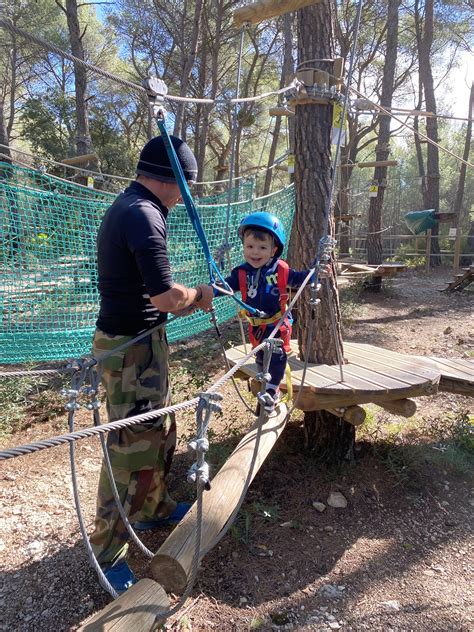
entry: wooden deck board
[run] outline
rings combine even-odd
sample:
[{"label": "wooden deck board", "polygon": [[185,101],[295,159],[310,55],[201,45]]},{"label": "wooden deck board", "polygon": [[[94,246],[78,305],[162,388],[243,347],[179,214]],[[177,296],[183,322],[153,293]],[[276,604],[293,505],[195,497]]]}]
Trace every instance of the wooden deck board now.
[{"label": "wooden deck board", "polygon": [[[440,370],[433,360],[415,356],[404,356],[395,352],[359,343],[345,343],[344,353],[348,363],[342,366],[343,378],[341,382],[340,366],[318,365],[310,364],[307,369],[303,391],[300,396],[301,406],[304,410],[313,410],[342,405],[346,406],[361,403],[391,401],[435,393],[441,376]],[[294,391],[299,392],[304,363],[293,354],[289,356]],[[226,351],[229,360],[233,365],[245,355],[243,345]],[[253,361],[240,369],[252,379],[257,371],[256,365]],[[292,350],[297,351],[297,341],[292,341]],[[286,386],[282,382],[281,388],[286,391]]]},{"label": "wooden deck board", "polygon": [[439,389],[443,391],[465,395],[474,396],[474,361],[466,359],[442,358],[435,357],[431,358],[436,364],[441,373]]}]

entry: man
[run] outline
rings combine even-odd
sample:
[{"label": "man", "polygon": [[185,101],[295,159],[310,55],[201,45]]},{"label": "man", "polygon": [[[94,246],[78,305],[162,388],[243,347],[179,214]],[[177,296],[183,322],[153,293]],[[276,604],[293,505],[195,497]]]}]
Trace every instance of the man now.
[{"label": "man", "polygon": [[[162,138],[156,137],[149,141],[142,150],[137,167],[137,178],[115,201],[105,214],[98,235],[98,263],[100,310],[93,345],[94,356],[98,359],[146,330],[162,326],[136,343],[108,356],[99,366],[107,397],[107,413],[110,421],[133,416],[147,411],[161,408],[170,404],[168,377],[168,347],[165,330],[167,312],[186,313],[197,308],[208,310],[212,305],[213,289],[205,284],[190,288],[173,282],[167,252],[167,236],[166,221],[168,211],[180,201],[180,193]],[[166,476],[170,468],[176,441],[176,427],[173,415],[164,415],[152,421],[138,424],[109,434],[107,444],[117,489],[127,516],[136,529],[142,530],[179,522],[189,508],[189,504],[174,502],[167,492]],[[90,540],[94,553],[110,584],[120,594],[137,581],[126,561],[128,533],[121,519],[115,502],[106,468],[103,463],[99,483],[95,528]],[[180,138],[170,137],[188,183],[196,179],[198,165],[190,148]]]}]

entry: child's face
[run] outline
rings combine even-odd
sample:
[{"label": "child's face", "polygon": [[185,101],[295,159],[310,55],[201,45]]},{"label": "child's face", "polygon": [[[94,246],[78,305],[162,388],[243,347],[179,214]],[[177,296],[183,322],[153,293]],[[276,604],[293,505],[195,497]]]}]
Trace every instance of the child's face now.
[{"label": "child's face", "polygon": [[273,238],[269,234],[265,236],[265,240],[257,239],[252,233],[248,233],[244,236],[243,247],[245,261],[253,267],[258,269],[264,266],[273,258],[277,251],[277,246],[274,246]]}]

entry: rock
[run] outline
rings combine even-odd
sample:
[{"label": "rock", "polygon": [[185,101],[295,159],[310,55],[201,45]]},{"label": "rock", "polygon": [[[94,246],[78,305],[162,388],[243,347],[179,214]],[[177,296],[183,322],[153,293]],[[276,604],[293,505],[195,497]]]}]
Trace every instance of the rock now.
[{"label": "rock", "polygon": [[327,503],[329,506],[336,508],[346,508],[347,506],[347,500],[342,493],[338,492],[331,492],[328,498]]},{"label": "rock", "polygon": [[316,509],[317,511],[321,513],[325,511],[326,507],[326,506],[324,503],[315,501],[313,502],[312,503],[312,507]]},{"label": "rock", "polygon": [[432,565],[431,567],[435,572],[442,573],[445,571],[444,567],[443,567],[440,565]]},{"label": "rock", "polygon": [[321,586],[320,591],[321,595],[329,599],[339,599],[343,597],[342,593],[337,586],[329,584],[325,584]]},{"label": "rock", "polygon": [[294,521],[288,521],[283,523],[282,524],[281,522],[280,527],[287,528],[291,528],[295,526]]},{"label": "rock", "polygon": [[443,334],[447,335],[451,333],[452,333],[453,330],[452,327],[448,326],[448,328],[447,326],[443,332]]},{"label": "rock", "polygon": [[400,603],[396,600],[387,600],[389,601],[382,602],[382,604],[386,610],[390,611],[394,611],[398,612],[400,609]]},{"label": "rock", "polygon": [[329,532],[327,533],[332,533],[334,530],[334,528],[330,525],[328,525],[324,527],[324,531]]},{"label": "rock", "polygon": [[328,623],[328,627],[331,629],[336,630],[340,629],[340,627],[341,627],[337,621],[332,621]]},{"label": "rock", "polygon": [[25,549],[25,552],[31,556],[32,556],[38,553],[43,549],[44,545],[42,542],[36,540],[29,543]]}]

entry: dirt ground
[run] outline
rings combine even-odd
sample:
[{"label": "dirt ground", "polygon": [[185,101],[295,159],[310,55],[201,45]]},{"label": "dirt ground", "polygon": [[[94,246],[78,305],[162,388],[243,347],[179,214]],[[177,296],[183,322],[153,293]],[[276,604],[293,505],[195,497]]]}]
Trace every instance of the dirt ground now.
[{"label": "dirt ground", "polygon": [[[253,482],[235,525],[215,549],[204,558],[193,593],[180,612],[166,623],[166,630],[208,631],[285,630],[404,631],[467,631],[473,629],[473,545],[472,532],[474,501],[469,463],[452,442],[459,434],[473,399],[446,393],[419,399],[416,417],[406,421],[370,405],[367,421],[358,433],[356,460],[335,469],[318,464],[303,448],[302,414],[296,414]],[[62,446],[1,463],[0,550],[2,569],[0,630],[28,632],[73,630],[110,601],[87,562],[72,499],[68,447]],[[390,282],[383,294],[354,298],[354,291],[342,292],[346,340],[365,342],[408,354],[460,358],[474,356],[473,292],[439,293],[452,273],[440,271],[429,275],[409,272]],[[173,347],[172,368],[175,402],[187,399],[224,373],[218,346],[211,334]],[[212,421],[210,462],[215,466],[226,458],[251,420],[230,385],[225,387],[223,414]],[[97,438],[75,442],[82,511],[87,529],[91,531],[101,448]],[[192,500],[194,491],[186,482],[185,473],[191,461],[185,442],[193,434],[194,414],[185,412],[178,417],[180,442],[169,484],[175,498]],[[64,415],[51,421],[25,424],[3,444],[13,446],[67,432]],[[132,545],[130,562],[138,577],[151,576],[146,558]],[[154,551],[166,539],[166,529],[144,534],[145,544]],[[347,500],[347,508],[334,508],[326,505],[330,492],[341,492]],[[81,409],[77,416],[78,427],[92,426],[90,412]],[[224,335],[237,336],[237,326],[226,327]],[[320,513],[312,504],[322,502],[326,509]]]}]

